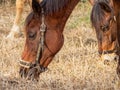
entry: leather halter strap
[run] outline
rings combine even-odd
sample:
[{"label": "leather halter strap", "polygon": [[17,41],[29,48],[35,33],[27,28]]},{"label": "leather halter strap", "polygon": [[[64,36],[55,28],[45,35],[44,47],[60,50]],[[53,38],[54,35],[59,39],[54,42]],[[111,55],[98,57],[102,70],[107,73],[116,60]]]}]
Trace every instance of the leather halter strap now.
[{"label": "leather halter strap", "polygon": [[47,68],[42,66],[42,65],[39,64],[40,56],[42,53],[43,55],[44,47],[45,33],[46,29],[45,20],[44,14],[44,10],[42,8],[42,12],[40,13],[42,13],[42,17],[40,18],[42,18],[42,22],[40,28],[40,35],[39,40],[40,40],[37,52],[36,58],[34,63],[32,62],[25,61],[23,60],[19,60],[20,67],[21,66],[27,68],[32,68],[30,67],[36,68],[41,72],[47,71],[46,70]]},{"label": "leather halter strap", "polygon": [[117,45],[117,43],[115,47],[113,50],[106,50],[100,53],[101,54],[107,54],[118,53],[120,49]]},{"label": "leather halter strap", "polygon": [[113,50],[103,51],[102,55],[103,54],[111,54],[117,51],[114,49]]},{"label": "leather halter strap", "polygon": [[31,65],[31,63],[27,61],[21,60],[19,60],[19,65],[25,67],[25,68],[29,68]]}]

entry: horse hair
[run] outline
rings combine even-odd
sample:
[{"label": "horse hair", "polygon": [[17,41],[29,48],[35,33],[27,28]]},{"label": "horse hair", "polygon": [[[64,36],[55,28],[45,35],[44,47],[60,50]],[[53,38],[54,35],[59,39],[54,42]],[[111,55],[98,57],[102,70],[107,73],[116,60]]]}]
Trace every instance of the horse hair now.
[{"label": "horse hair", "polygon": [[[109,0],[99,0],[97,1],[96,2],[94,6],[93,6],[90,19],[91,19],[92,25],[93,26],[97,29],[96,30],[100,29],[100,25],[104,23],[103,22],[105,18],[105,11],[101,8],[100,3],[102,2],[107,5],[110,10],[111,8],[109,5]],[[112,10],[111,9],[111,11],[112,11]]]},{"label": "horse hair", "polygon": [[72,0],[43,0],[40,4],[41,6],[44,10],[46,14],[53,13],[58,11],[66,6],[66,4],[70,2]]}]

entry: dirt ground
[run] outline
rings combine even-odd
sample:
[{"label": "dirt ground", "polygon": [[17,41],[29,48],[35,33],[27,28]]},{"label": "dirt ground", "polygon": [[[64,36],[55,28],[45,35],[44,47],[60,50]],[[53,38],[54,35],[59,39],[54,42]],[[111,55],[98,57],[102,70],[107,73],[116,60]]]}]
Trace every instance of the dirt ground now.
[{"label": "dirt ground", "polygon": [[[0,90],[120,90],[120,82],[118,77],[117,76],[116,71],[117,63],[115,62],[111,62],[108,64],[104,64],[104,63],[100,58],[97,51],[97,43],[96,36],[94,31],[91,27],[90,21],[89,19],[91,7],[89,3],[79,3],[73,12],[69,19],[65,28],[64,33],[65,42],[63,47],[60,51],[55,57],[49,66],[47,71],[41,74],[40,77],[39,82],[30,81],[20,78],[18,73],[19,71],[19,67],[18,60],[20,59],[22,51],[24,47],[25,40],[25,36],[23,35],[22,37],[18,37],[12,40],[8,38],[8,40],[6,37],[10,31],[10,30],[12,26],[15,15],[15,7],[14,5],[0,6]],[[24,25],[24,21],[30,10],[29,6],[25,6],[25,8],[22,19],[21,20],[21,29],[22,29]]]}]

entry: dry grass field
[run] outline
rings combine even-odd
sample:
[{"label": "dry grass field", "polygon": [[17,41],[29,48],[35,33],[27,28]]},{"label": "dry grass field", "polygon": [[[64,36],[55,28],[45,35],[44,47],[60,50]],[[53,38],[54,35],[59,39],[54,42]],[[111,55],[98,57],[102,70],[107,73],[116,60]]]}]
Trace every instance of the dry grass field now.
[{"label": "dry grass field", "polygon": [[[41,74],[40,77],[39,82],[28,81],[20,78],[18,73],[19,71],[19,67],[18,60],[20,59],[21,55],[24,45],[25,38],[24,36],[17,38],[13,39],[15,40],[6,39],[6,37],[12,26],[13,21],[15,16],[15,5],[7,5],[5,6],[1,5],[0,8],[0,90],[120,90],[120,82],[117,76],[116,71],[117,63],[115,62],[110,62],[110,63],[106,65],[100,58],[97,51],[97,42],[95,32],[92,28],[90,22],[90,18],[89,20],[90,14],[91,6],[88,2],[86,3],[79,3],[74,10],[67,23],[64,32],[64,36],[65,40],[63,48],[60,51],[55,57],[52,62],[49,66],[47,71]],[[23,27],[25,18],[30,11],[28,4],[27,6],[26,4],[22,20],[21,21],[21,28]]]}]

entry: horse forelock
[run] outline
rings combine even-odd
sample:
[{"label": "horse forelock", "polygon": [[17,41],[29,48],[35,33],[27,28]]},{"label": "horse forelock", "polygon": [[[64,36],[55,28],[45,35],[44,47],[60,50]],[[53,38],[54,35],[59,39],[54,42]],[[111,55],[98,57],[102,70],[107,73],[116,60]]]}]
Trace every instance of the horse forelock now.
[{"label": "horse forelock", "polygon": [[[94,6],[93,5],[92,12],[91,12],[91,22],[92,22],[92,26],[95,27],[97,30],[100,29],[100,26],[104,23],[104,19],[105,19],[105,13],[104,10],[101,7],[99,3],[100,1],[98,1],[94,4]],[[105,4],[106,3],[107,6],[109,3],[108,0],[106,0],[106,2],[105,2],[105,0],[103,0]],[[112,8],[110,7],[110,8]],[[101,0],[102,1],[102,0]]]}]

